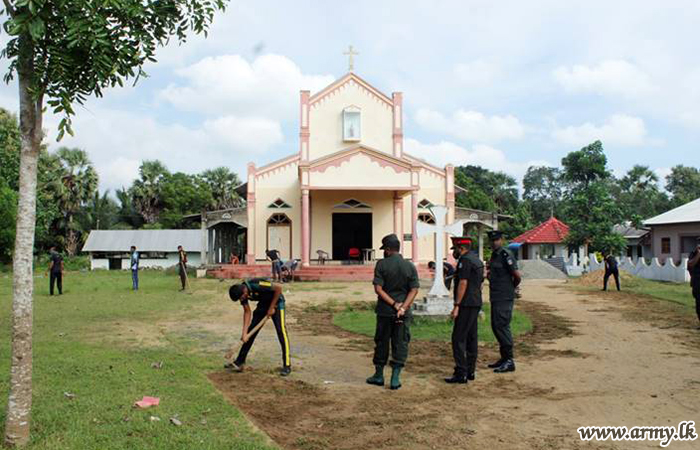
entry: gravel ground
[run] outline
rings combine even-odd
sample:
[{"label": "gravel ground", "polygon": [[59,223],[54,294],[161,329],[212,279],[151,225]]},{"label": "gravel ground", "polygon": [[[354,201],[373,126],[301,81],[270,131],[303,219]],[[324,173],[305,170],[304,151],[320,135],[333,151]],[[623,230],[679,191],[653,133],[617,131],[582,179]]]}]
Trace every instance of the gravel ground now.
[{"label": "gravel ground", "polygon": [[547,262],[540,260],[522,260],[517,262],[525,279],[568,279],[567,275]]}]

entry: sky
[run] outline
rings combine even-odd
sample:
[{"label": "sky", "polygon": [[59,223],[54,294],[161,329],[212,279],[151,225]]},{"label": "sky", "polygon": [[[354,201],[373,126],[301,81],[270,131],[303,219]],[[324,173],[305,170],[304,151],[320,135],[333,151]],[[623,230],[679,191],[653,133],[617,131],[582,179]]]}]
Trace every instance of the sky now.
[{"label": "sky", "polygon": [[[350,44],[360,53],[355,58],[355,72],[383,92],[404,92],[405,151],[435,164],[476,165],[505,172],[520,179],[530,165],[559,165],[562,157],[600,138],[612,168],[618,176],[636,164],[649,165],[663,178],[676,163],[700,167],[700,155],[696,143],[700,135],[700,62],[697,45],[700,40],[700,1],[638,1],[484,0],[438,1],[390,0],[318,1],[231,0],[226,11],[216,16],[208,38],[194,37],[182,46],[172,45],[158,50],[158,63],[145,67],[149,77],[135,85],[107,91],[103,98],[89,100],[74,119],[75,136],[56,143],[58,118],[48,114],[45,120],[49,148],[74,147],[85,148],[99,173],[101,191],[130,185],[143,159],[160,159],[171,170],[192,173],[224,165],[244,176],[247,162],[262,165],[298,151],[299,89],[318,91],[347,72],[348,62],[343,53]],[[0,85],[0,107],[18,111],[17,86]]]}]

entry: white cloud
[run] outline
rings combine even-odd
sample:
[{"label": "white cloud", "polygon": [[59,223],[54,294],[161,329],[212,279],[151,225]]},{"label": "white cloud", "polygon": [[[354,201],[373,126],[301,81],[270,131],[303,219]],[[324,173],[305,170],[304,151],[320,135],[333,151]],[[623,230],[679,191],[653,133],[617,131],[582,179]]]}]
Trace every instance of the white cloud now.
[{"label": "white cloud", "polygon": [[234,148],[248,152],[263,153],[267,151],[274,145],[279,144],[283,141],[283,134],[279,123],[268,119],[256,118],[240,118],[233,116],[224,116],[214,120],[206,121],[203,126],[204,130],[213,135],[218,139]]},{"label": "white cloud", "polygon": [[576,65],[569,67],[561,66],[554,70],[553,75],[555,79],[566,91],[574,93],[587,93],[607,95],[621,95],[631,97],[637,97],[648,93],[654,89],[650,77],[643,71],[636,66],[624,60],[606,60],[596,66]]},{"label": "white cloud", "polygon": [[605,144],[610,144],[624,146],[637,146],[649,143],[648,134],[644,121],[640,118],[622,114],[617,114],[612,116],[602,125],[598,126],[588,122],[578,126],[570,126],[562,128],[556,128],[552,133],[553,138],[562,143],[573,146],[582,146],[590,143],[596,140],[600,140]]},{"label": "white cloud", "polygon": [[256,58],[252,63],[239,55],[226,55],[205,58],[194,64],[175,72],[185,80],[185,84],[171,84],[160,92],[159,97],[181,110],[192,111],[208,115],[230,115],[250,117],[262,117],[280,121],[297,119],[298,113],[299,91],[305,89],[316,91],[333,82],[334,77],[329,75],[305,75],[295,63],[285,56],[268,54]]},{"label": "white cloud", "polygon": [[516,140],[522,138],[527,130],[517,117],[511,115],[501,116],[488,116],[476,111],[467,111],[460,109],[454,112],[451,116],[447,117],[441,113],[430,109],[419,109],[415,116],[415,120],[421,127],[433,132],[443,133],[462,140],[484,142],[497,142],[505,140]]},{"label": "white cloud", "polygon": [[184,125],[177,123],[165,123],[149,115],[127,111],[97,107],[88,112],[80,110],[74,120],[75,137],[66,136],[60,143],[55,143],[57,118],[48,115],[45,128],[48,133],[46,141],[52,149],[60,145],[86,149],[100,176],[100,190],[113,189],[128,185],[137,177],[139,164],[146,159],[159,159],[172,171],[195,173],[221,165],[229,167],[240,174],[244,173],[246,163],[251,160],[261,160],[261,155],[265,155],[264,160],[269,160],[277,145],[284,141],[279,123],[267,119],[243,118],[224,116],[195,125]]},{"label": "white cloud", "polygon": [[477,144],[468,149],[448,141],[443,141],[433,144],[427,144],[411,138],[405,140],[405,148],[407,153],[411,155],[427,161],[434,165],[441,166],[452,164],[456,166],[463,165],[477,165],[495,171],[501,171],[513,176],[520,181],[527,170],[530,166],[552,166],[547,161],[537,160],[528,161],[523,163],[509,160],[504,151],[482,144]]},{"label": "white cloud", "polygon": [[461,63],[454,66],[454,73],[457,79],[463,84],[472,86],[487,85],[500,75],[500,69],[494,64],[482,59],[478,59],[467,63]]}]

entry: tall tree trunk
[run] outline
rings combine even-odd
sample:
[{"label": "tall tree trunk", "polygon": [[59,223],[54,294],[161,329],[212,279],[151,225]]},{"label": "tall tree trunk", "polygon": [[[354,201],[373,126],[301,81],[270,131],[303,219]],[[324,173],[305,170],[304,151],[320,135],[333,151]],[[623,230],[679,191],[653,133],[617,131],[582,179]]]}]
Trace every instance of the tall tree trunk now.
[{"label": "tall tree trunk", "polygon": [[33,269],[32,265],[35,231],[36,207],[37,169],[40,144],[43,137],[42,126],[42,96],[32,95],[30,88],[33,77],[33,63],[34,49],[30,39],[20,36],[20,51],[18,69],[20,113],[21,146],[19,188],[15,246],[13,260],[12,356],[11,363],[10,386],[5,427],[5,445],[13,447],[23,447],[29,442],[32,399],[32,337],[33,315]]}]

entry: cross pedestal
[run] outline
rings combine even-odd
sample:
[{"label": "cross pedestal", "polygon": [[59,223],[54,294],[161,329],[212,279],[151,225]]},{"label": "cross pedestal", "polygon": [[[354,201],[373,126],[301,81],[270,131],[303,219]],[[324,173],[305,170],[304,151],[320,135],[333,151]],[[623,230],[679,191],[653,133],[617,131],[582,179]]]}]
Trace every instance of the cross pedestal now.
[{"label": "cross pedestal", "polygon": [[451,294],[444,285],[443,259],[445,252],[445,234],[462,236],[463,230],[463,221],[458,221],[449,225],[445,224],[447,208],[443,206],[434,206],[431,211],[435,221],[434,225],[429,224],[422,222],[417,222],[416,228],[418,239],[435,234],[435,249],[436,253],[435,270],[435,274],[432,287],[426,297],[414,303],[414,314],[426,316],[442,316],[449,315],[453,307],[453,299]]}]

